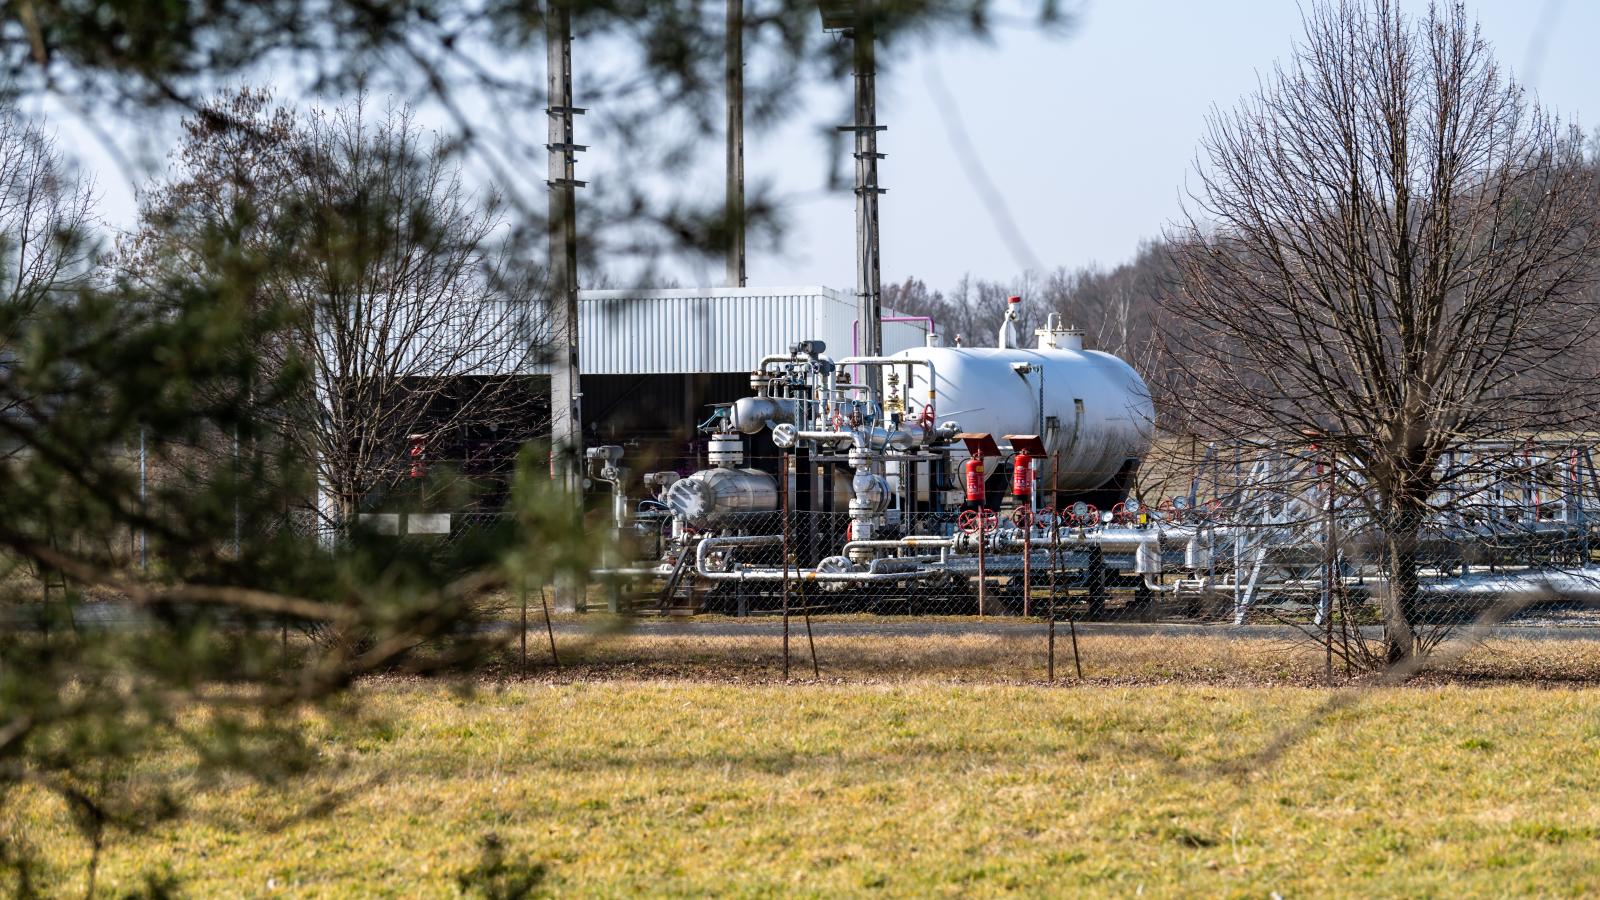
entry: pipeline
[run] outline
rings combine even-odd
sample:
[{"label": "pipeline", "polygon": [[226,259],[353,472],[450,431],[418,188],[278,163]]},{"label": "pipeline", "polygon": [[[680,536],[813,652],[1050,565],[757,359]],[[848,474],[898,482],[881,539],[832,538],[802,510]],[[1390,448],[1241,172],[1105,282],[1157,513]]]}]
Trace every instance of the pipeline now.
[{"label": "pipeline", "polygon": [[[935,368],[931,360],[923,359],[876,356],[851,356],[840,361],[838,365],[876,365],[905,366],[918,365],[927,367],[929,392],[925,406],[932,411],[927,415],[930,420],[936,418],[936,402],[937,382]],[[908,395],[911,385],[906,384]]]},{"label": "pipeline", "polygon": [[702,539],[696,549],[696,576],[713,581],[783,581],[786,577],[805,582],[874,582],[920,580],[938,574],[936,570],[898,572],[856,572],[825,572],[814,569],[791,569],[786,573],[782,568],[742,569],[731,572],[716,572],[707,570],[706,555],[709,549],[725,546],[746,546],[781,542],[781,536],[742,536],[738,537],[710,537]]}]

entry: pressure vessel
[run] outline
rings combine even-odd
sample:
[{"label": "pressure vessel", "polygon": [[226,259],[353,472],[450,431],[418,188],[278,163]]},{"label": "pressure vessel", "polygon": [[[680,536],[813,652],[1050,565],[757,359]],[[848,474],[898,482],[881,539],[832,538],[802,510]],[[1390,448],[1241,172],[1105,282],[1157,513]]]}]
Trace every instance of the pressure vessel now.
[{"label": "pressure vessel", "polygon": [[[1131,460],[1140,460],[1148,450],[1155,412],[1145,381],[1125,361],[1104,352],[1078,349],[953,347],[927,346],[900,351],[893,358],[930,361],[933,369],[937,422],[957,422],[963,432],[991,434],[1002,445],[1006,434],[1037,434],[1047,450],[1034,468],[1040,490],[1083,491],[1104,487]],[[897,366],[915,416],[929,399],[928,366]],[[986,460],[986,472],[992,475],[1000,460]]]}]

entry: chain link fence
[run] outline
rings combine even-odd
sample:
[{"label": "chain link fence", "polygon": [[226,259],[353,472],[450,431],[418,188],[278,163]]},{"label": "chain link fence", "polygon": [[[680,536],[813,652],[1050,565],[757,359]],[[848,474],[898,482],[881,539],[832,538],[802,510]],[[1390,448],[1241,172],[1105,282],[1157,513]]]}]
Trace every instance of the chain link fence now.
[{"label": "chain link fence", "polygon": [[[1325,682],[1378,677],[1403,669],[1454,677],[1600,680],[1600,537],[1590,516],[1600,497],[1586,445],[1530,444],[1452,459],[1425,509],[1409,521],[1385,513],[1369,484],[1331,455],[1238,445],[1153,457],[1129,499],[1108,509],[1005,497],[993,508],[931,512],[890,509],[870,523],[847,511],[777,510],[730,514],[705,530],[688,527],[656,500],[637,502],[620,530],[604,497],[596,497],[588,528],[605,561],[588,584],[492,597],[489,625],[509,632],[508,671],[575,678],[634,674],[736,679],[833,678],[885,680],[926,677],[1018,681],[1077,679]],[[464,511],[374,512],[369,524],[422,552],[517,526],[485,503]],[[137,531],[112,537],[132,567],[151,565]],[[286,525],[309,540],[329,537],[304,513],[286,516]]]},{"label": "chain link fence", "polygon": [[[698,533],[647,502],[621,533],[615,564],[597,572],[594,583],[557,604],[542,641],[567,652],[567,675],[633,673],[736,678],[911,678],[1283,681],[1314,683],[1410,675],[1585,681],[1600,677],[1600,571],[1593,554],[1597,536],[1587,511],[1600,501],[1585,449],[1530,448],[1446,464],[1462,467],[1410,518],[1385,511],[1371,485],[1327,454],[1225,449],[1156,484],[1147,503],[1132,499],[1103,511],[1076,504],[1060,510],[1024,503],[983,510],[886,515],[869,529],[851,513],[802,511],[740,513]],[[519,665],[536,671],[551,661],[547,647]],[[1156,487],[1182,490],[1155,500]],[[597,525],[596,539],[618,536]]]}]

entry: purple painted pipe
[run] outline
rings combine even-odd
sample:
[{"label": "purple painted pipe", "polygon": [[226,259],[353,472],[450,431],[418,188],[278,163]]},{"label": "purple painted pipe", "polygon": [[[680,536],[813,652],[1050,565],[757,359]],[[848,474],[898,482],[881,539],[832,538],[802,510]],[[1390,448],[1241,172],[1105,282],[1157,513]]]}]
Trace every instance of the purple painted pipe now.
[{"label": "purple painted pipe", "polygon": [[[929,335],[937,335],[936,324],[932,316],[892,316],[890,317],[880,317],[880,323],[926,322],[929,327]],[[860,319],[855,319],[852,324],[852,347],[851,356],[859,355],[859,333]],[[852,366],[853,372],[852,377],[858,380],[861,376],[860,366]]]},{"label": "purple painted pipe", "polygon": [[[880,318],[880,323],[926,322],[929,327],[929,335],[937,334],[936,321],[930,316],[894,316]],[[852,321],[852,356],[859,355],[859,333],[860,319]]]}]

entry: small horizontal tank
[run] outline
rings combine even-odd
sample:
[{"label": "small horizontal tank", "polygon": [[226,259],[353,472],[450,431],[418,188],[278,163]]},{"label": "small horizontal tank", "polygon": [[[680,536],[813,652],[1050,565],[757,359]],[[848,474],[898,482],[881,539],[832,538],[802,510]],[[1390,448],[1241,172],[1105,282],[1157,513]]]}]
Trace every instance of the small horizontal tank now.
[{"label": "small horizontal tank", "polygon": [[727,521],[729,517],[740,513],[771,512],[777,509],[778,493],[776,480],[769,474],[755,469],[713,468],[696,472],[671,484],[666,493],[666,504],[676,516],[696,528],[708,528]]}]

